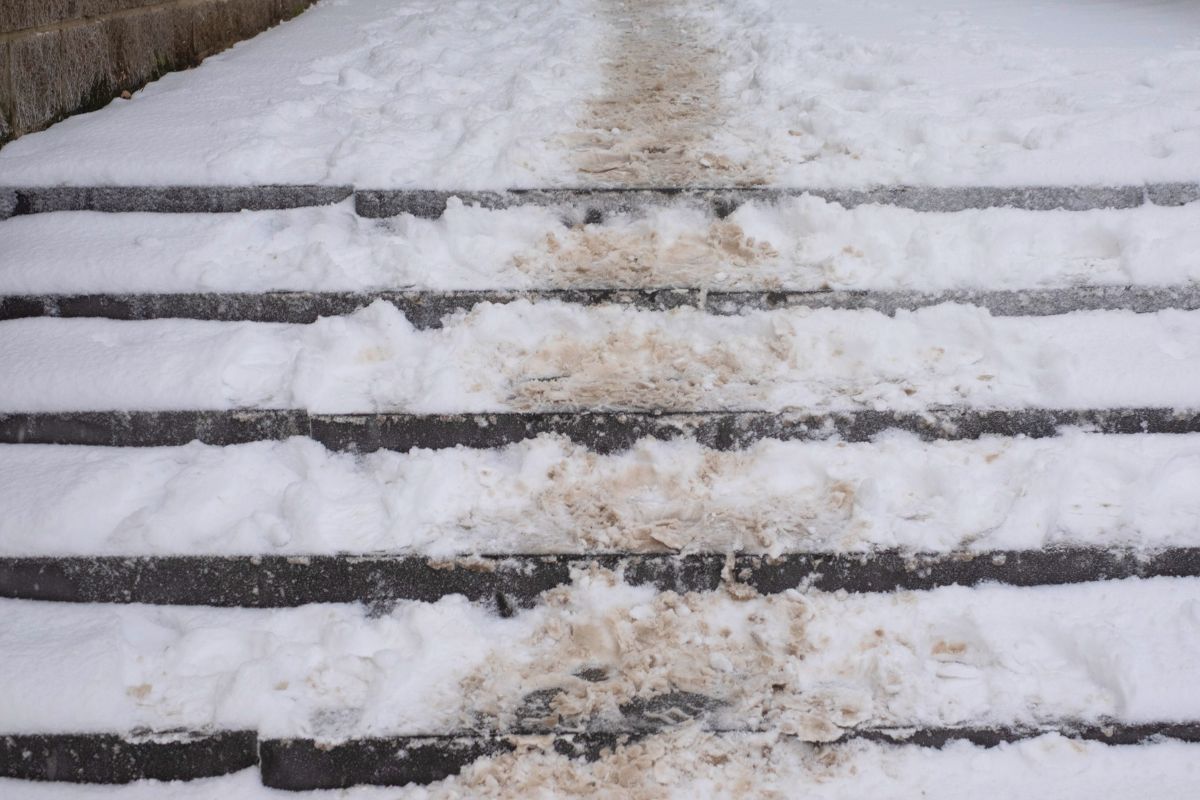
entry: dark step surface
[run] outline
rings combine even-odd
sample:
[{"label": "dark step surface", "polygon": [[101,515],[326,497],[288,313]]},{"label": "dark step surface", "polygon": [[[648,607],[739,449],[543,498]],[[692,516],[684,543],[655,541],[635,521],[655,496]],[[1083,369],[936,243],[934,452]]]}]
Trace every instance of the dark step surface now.
[{"label": "dark step surface", "polygon": [[176,186],[28,187],[0,186],[0,219],[15,215],[69,210],[175,212],[225,212],[324,205],[354,196],[357,213],[366,217],[385,217],[403,213],[429,218],[440,217],[452,196],[490,209],[524,205],[573,207],[581,221],[600,221],[605,215],[680,202],[709,207],[716,216],[726,216],[743,203],[756,200],[769,202],[806,193],[851,207],[872,202],[923,211],[953,211],[1007,206],[1031,210],[1115,208],[1131,208],[1147,202],[1167,206],[1180,205],[1200,199],[1200,183],[1161,183],[1121,186],[934,187],[891,186],[862,189],[797,188],[681,188],[677,187],[522,189],[504,191],[406,190],[357,189],[347,186]]},{"label": "dark step surface", "polygon": [[252,186],[184,186],[0,187],[0,219],[4,219],[6,206],[11,216],[59,211],[91,210],[109,212],[214,213],[247,210],[287,209],[332,204],[349,198],[355,190],[349,186],[288,185],[256,185]]},{"label": "dark step surface", "polygon": [[169,780],[186,780],[223,775],[256,766],[258,762],[258,740],[254,732],[223,732],[209,735],[182,736],[177,740],[157,741],[133,739],[113,734],[0,735],[0,777],[30,780],[81,783],[126,783],[142,779]]},{"label": "dark step surface", "polygon": [[[358,785],[428,784],[457,773],[479,758],[511,751],[516,745],[509,736],[548,735],[544,732],[415,736],[355,740],[333,745],[305,739],[260,739],[252,732],[222,732],[163,742],[104,734],[0,734],[0,777],[28,780],[118,784],[142,779],[185,780],[228,774],[259,765],[264,786],[288,790],[334,789]],[[987,748],[1056,731],[1070,738],[1116,745],[1134,745],[1162,738],[1200,743],[1200,723],[1169,723],[1078,725],[1069,723],[1054,727],[998,727],[852,730],[835,742],[815,745],[826,749],[857,739],[937,748],[954,741],[966,741]],[[566,756],[596,759],[606,750],[651,734],[647,730],[624,733],[550,733],[549,747]],[[738,735],[735,730],[718,735]]]},{"label": "dark step surface", "polygon": [[555,301],[585,305],[616,304],[657,311],[689,306],[719,315],[800,307],[854,310],[871,309],[890,315],[949,302],[979,306],[998,316],[1043,316],[1090,310],[1124,310],[1146,313],[1169,309],[1200,310],[1200,286],[1163,287],[1085,286],[1063,289],[923,292],[901,291],[742,291],[708,292],[695,288],[670,288],[647,290],[603,289],[449,291],[309,292],[39,295],[0,296],[0,320],[39,317],[94,317],[123,320],[174,318],[231,321],[310,323],[321,317],[348,315],[380,299],[397,307],[417,329],[440,328],[445,315],[469,310],[481,303],[503,304],[518,300]]},{"label": "dark step surface", "polygon": [[[262,783],[269,787],[291,790],[333,789],[359,785],[380,785],[427,784],[458,773],[477,758],[512,751],[516,745],[502,736],[451,736],[441,737],[376,739],[358,740],[330,747],[307,740],[264,740],[260,746]],[[1200,723],[1153,723],[1140,725],[1069,725],[1043,728],[1003,727],[914,729],[866,729],[847,732],[839,741],[817,745],[830,748],[855,739],[938,748],[955,741],[965,741],[988,748],[1057,731],[1070,738],[1116,745],[1137,745],[1160,737],[1200,743]],[[555,735],[551,745],[561,755],[594,760],[619,745],[645,737],[649,733],[638,731],[626,734],[605,732]]]},{"label": "dark step surface", "polygon": [[930,554],[878,551],[867,554],[788,554],[774,558],[758,555],[693,554],[501,555],[438,561],[419,556],[322,556],[0,557],[0,597],[61,602],[132,603],[268,608],[297,606],[309,603],[362,603],[384,608],[398,600],[433,601],[453,593],[493,605],[502,615],[537,603],[542,592],[570,583],[572,570],[594,564],[622,573],[629,584],[654,586],[661,591],[712,591],[721,587],[729,557],[733,563],[727,575],[765,595],[805,587],[824,591],[885,592],[993,582],[1019,586],[1052,585],[1151,576],[1200,577],[1200,548],[1172,548],[1152,553],[1066,547],[1041,550]]},{"label": "dark step surface", "polygon": [[383,449],[407,451],[413,448],[439,449],[458,446],[490,448],[527,440],[542,434],[558,434],[600,453],[623,451],[645,437],[667,440],[686,436],[717,450],[738,450],[762,439],[821,440],[837,437],[849,442],[864,442],[889,429],[907,431],[927,440],[968,440],[987,435],[1048,438],[1067,425],[1107,434],[1200,433],[1200,411],[1163,408],[978,410],[950,407],[911,412],[865,410],[831,413],[707,412],[680,413],[620,412],[455,414],[447,415],[379,414],[310,414],[301,410],[26,412],[0,413],[0,443],[67,444],[106,446],[172,446],[197,441],[217,446],[307,436],[333,450],[367,452]]}]

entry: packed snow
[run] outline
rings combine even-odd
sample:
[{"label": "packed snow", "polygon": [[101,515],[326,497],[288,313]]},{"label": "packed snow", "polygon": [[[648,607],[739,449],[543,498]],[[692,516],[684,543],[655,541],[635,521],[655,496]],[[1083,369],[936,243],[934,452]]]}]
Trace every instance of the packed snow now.
[{"label": "packed snow", "polygon": [[908,434],[888,434],[871,443],[761,441],[744,451],[715,452],[688,440],[641,442],[625,454],[599,455],[560,437],[547,436],[497,449],[334,454],[309,439],[218,447],[194,443],[183,447],[131,448],[13,445],[0,447],[0,555],[43,555],[424,553],[436,557],[490,553],[616,551],[835,552],[897,547],[920,552],[1032,549],[1061,545],[1157,549],[1169,546],[1200,546],[1200,435],[1100,435],[1069,431],[1051,440],[989,437],[976,441],[923,442]]},{"label": "packed snow", "polygon": [[601,224],[573,225],[558,209],[527,206],[491,211],[452,200],[440,220],[402,216],[384,222],[359,218],[349,201],[335,206],[232,214],[106,214],[94,212],[63,212],[12,218],[0,224],[0,293],[13,294],[120,292],[216,292],[583,288],[835,289],[916,290],[1054,288],[1079,285],[1176,285],[1200,280],[1200,202],[1173,209],[1149,205],[1126,210],[1030,211],[1002,208],[951,213],[921,213],[894,207],[869,205],[848,209],[808,195],[774,204],[748,203],[722,221],[687,206],[650,209],[643,215],[617,215]]},{"label": "packed snow", "polygon": [[692,728],[648,738],[592,763],[559,756],[542,742],[527,739],[521,753],[479,760],[457,775],[431,787],[357,787],[336,792],[291,792],[262,788],[257,770],[185,783],[140,782],[120,787],[18,782],[0,778],[0,796],[10,790],[29,800],[329,800],[450,800],[518,797],[540,800],[563,798],[599,798],[603,800],[692,800],[698,797],[791,797],[799,793],[813,800],[860,800],[864,797],[959,800],[967,795],[1009,800],[1046,796],[1061,800],[1094,800],[1098,797],[1153,797],[1159,800],[1191,800],[1200,782],[1200,745],[1169,741],[1137,746],[1114,746],[1070,740],[1054,734],[986,750],[960,741],[939,749],[900,747],[857,741],[831,749],[772,734],[715,735]]},{"label": "packed snow", "polygon": [[11,184],[187,184],[322,183],[452,189],[611,184],[788,185],[1131,183],[1200,179],[1200,11],[1184,0],[1042,4],[1029,0],[918,0],[900,5],[884,0],[840,0],[797,4],[766,0],[623,3],[618,0],[540,0],[515,7],[486,0],[453,3],[326,0],[308,13],[185,72],[169,75],[128,99],[22,138],[0,151],[0,182]]},{"label": "packed snow", "polygon": [[[458,596],[431,603],[400,602],[391,613],[369,614],[362,606],[314,605],[282,610],[55,604],[1,600],[0,650],[5,653],[7,678],[0,687],[0,715],[8,730],[28,732],[247,729],[273,737],[304,736],[327,740],[390,734],[423,734],[524,724],[619,725],[621,704],[674,691],[700,694],[719,703],[705,723],[720,728],[773,730],[809,741],[831,741],[852,728],[1122,721],[1132,723],[1182,721],[1200,717],[1200,697],[1192,690],[1200,661],[1200,578],[1167,578],[1031,588],[989,587],[864,595],[789,592],[766,597],[735,591],[682,595],[628,586],[608,572],[583,571],[572,586],[551,591],[540,605],[506,620]],[[530,700],[534,692],[552,698],[547,706]]]},{"label": "packed snow", "polygon": [[0,385],[0,411],[27,411],[297,408],[330,413],[396,411],[423,413],[598,409],[759,410],[872,408],[916,411],[941,404],[989,408],[1192,407],[1200,393],[1200,312],[1087,312],[1040,318],[994,317],[978,307],[948,304],[888,316],[875,312],[801,308],[721,318],[688,308],[659,313],[614,305],[591,307],[523,300],[501,305],[485,303],[449,318],[442,329],[416,331],[398,309],[380,300],[349,316],[325,318],[309,325],[161,320],[130,322],[95,319],[24,319],[0,323],[0,374],[20,377]]}]

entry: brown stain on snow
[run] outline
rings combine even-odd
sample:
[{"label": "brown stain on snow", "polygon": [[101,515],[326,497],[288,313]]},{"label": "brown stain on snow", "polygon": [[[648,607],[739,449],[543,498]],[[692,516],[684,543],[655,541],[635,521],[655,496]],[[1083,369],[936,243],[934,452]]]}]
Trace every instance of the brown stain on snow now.
[{"label": "brown stain on snow", "polygon": [[590,183],[629,186],[740,186],[760,184],[767,180],[766,171],[717,153],[712,139],[723,123],[725,112],[720,90],[721,62],[718,50],[704,42],[704,29],[671,0],[628,2],[605,0],[601,5],[614,33],[607,57],[604,95],[591,102],[580,133],[572,142],[579,171]]},{"label": "brown stain on snow", "polygon": [[[675,692],[702,695],[722,704],[718,714],[728,713],[744,723],[750,721],[808,741],[828,741],[838,738],[844,728],[858,724],[868,713],[837,692],[807,691],[794,684],[788,664],[803,660],[813,649],[807,630],[811,613],[807,601],[797,593],[757,597],[749,604],[735,592],[677,594],[668,591],[641,605],[595,609],[577,587],[564,587],[544,595],[545,615],[530,636],[501,650],[461,683],[462,697],[476,699],[468,725],[508,729],[530,723],[522,702],[535,692],[553,692],[551,700],[535,721],[568,729],[621,722],[623,704]],[[620,580],[614,574],[593,567],[591,579],[615,584]],[[579,677],[585,671],[604,676],[598,681]]]},{"label": "brown stain on snow", "polygon": [[587,225],[568,229],[559,235],[547,234],[540,249],[515,256],[513,266],[552,288],[619,288],[636,289],[687,287],[709,287],[726,289],[752,286],[761,289],[779,288],[781,281],[776,277],[765,275],[758,268],[777,259],[779,254],[771,244],[749,237],[740,226],[728,220],[715,220],[673,236],[664,235],[653,225],[642,221],[616,226]]}]

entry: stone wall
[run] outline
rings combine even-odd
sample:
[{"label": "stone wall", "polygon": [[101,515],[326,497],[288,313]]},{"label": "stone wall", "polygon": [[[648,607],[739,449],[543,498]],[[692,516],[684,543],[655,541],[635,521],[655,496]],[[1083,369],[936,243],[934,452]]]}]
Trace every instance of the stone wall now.
[{"label": "stone wall", "polygon": [[0,143],[47,126],[71,114],[97,109],[125,90],[132,91],[170,71],[197,65],[202,59],[304,10],[313,0],[0,0]]}]

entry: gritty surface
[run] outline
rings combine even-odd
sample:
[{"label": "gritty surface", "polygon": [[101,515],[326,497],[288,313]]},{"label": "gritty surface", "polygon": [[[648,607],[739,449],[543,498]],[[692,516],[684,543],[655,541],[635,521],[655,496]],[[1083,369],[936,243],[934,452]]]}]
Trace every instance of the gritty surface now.
[{"label": "gritty surface", "polygon": [[604,54],[605,84],[602,96],[591,101],[581,126],[590,130],[574,143],[575,159],[586,182],[619,186],[704,186],[753,185],[767,182],[766,169],[714,153],[713,135],[728,115],[720,84],[725,67],[719,42],[689,14],[687,7],[665,0],[632,3],[621,0],[602,0],[611,44]]}]

